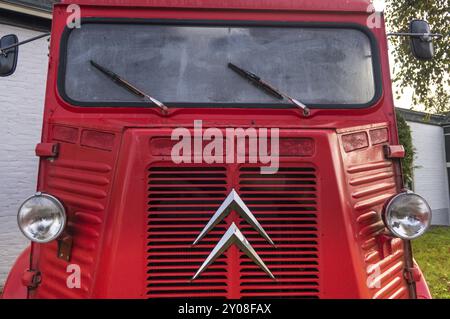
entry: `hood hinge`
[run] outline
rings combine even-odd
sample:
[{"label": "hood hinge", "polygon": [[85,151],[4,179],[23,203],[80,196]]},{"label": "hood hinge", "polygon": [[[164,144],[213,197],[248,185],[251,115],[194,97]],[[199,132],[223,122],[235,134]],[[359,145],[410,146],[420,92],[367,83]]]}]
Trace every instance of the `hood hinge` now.
[{"label": "hood hinge", "polygon": [[404,271],[404,276],[408,283],[412,283],[420,281],[422,276],[418,268],[416,267],[412,267],[414,268],[405,268]]},{"label": "hood hinge", "polygon": [[38,287],[38,286],[41,282],[41,274],[40,272],[36,270],[32,270],[28,269],[29,270],[25,270],[22,276],[22,284],[28,288],[30,289],[34,289]]},{"label": "hood hinge", "polygon": [[405,150],[403,146],[401,145],[384,145],[384,150],[385,158],[390,159],[403,159],[405,156]]},{"label": "hood hinge", "polygon": [[59,144],[57,143],[39,143],[36,145],[35,152],[36,156],[41,157],[51,158],[55,158],[58,156],[59,152]]}]

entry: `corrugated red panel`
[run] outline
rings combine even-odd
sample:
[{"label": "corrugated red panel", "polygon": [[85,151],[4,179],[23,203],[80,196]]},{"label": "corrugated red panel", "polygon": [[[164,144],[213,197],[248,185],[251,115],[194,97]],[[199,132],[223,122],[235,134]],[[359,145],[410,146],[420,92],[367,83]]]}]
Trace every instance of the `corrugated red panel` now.
[{"label": "corrugated red panel", "polygon": [[[42,273],[42,283],[37,290],[35,297],[40,298],[88,298],[92,287],[93,272],[95,265],[95,255],[98,245],[106,202],[111,170],[109,165],[97,163],[92,161],[73,161],[61,159],[53,163],[49,163],[46,190],[64,202],[68,213],[68,231],[74,238],[73,248],[71,252],[71,259],[69,263],[62,259],[57,258],[57,241],[46,244],[42,244],[40,250],[41,254],[39,268]],[[68,277],[67,268],[68,264],[75,264],[80,267],[81,275],[81,289],[68,289],[66,282]]]},{"label": "corrugated red panel", "polygon": [[[404,264],[403,243],[399,239],[389,240],[384,244],[379,241],[386,229],[380,213],[385,202],[392,196],[396,194],[396,187],[394,169],[392,162],[379,158],[379,161],[361,163],[357,161],[347,168],[349,183],[357,224],[359,237],[366,267],[370,292],[373,298],[384,298],[388,299],[407,298],[408,292],[403,275]],[[379,154],[383,154],[381,148]]]}]

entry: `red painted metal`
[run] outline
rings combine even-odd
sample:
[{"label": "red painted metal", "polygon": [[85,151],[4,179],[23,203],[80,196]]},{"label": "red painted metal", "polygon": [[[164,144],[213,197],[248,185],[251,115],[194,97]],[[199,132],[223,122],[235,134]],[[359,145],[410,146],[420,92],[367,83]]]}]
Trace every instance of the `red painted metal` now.
[{"label": "red painted metal", "polygon": [[[309,22],[343,22],[367,25],[369,0],[337,1],[283,0],[279,1],[205,0],[88,1],[80,0],[56,5],[54,9],[42,142],[60,144],[58,157],[53,161],[40,161],[38,190],[52,194],[64,203],[68,216],[68,232],[73,238],[70,263],[57,257],[58,243],[33,244],[31,267],[41,272],[42,283],[28,294],[30,298],[100,298],[213,297],[245,298],[256,297],[367,298],[409,298],[404,274],[403,242],[395,238],[388,245],[380,245],[384,229],[380,215],[384,202],[401,189],[398,163],[384,157],[383,145],[398,145],[384,25],[371,30],[378,41],[382,74],[383,96],[367,109],[314,109],[306,120],[297,109],[219,109],[209,108],[195,109],[171,108],[167,116],[152,108],[83,108],[72,106],[60,97],[56,88],[61,37],[68,17],[67,4],[81,3],[81,17],[107,17],[190,20],[228,20]],[[177,165],[170,161],[171,133],[175,127],[192,128],[194,120],[203,120],[203,128],[250,127],[279,127],[283,147],[280,153],[281,169],[277,175],[259,175],[251,165],[223,164],[207,165],[203,164]],[[225,229],[232,222],[236,222],[279,279],[275,282],[268,278],[234,246],[221,257],[196,281],[189,280]],[[195,247],[190,246],[196,236],[232,188],[236,189],[275,242],[277,249],[270,248],[249,225],[232,213]],[[78,264],[81,269],[81,288],[69,289],[66,284],[68,264]],[[348,135],[367,137],[364,147],[346,148]],[[8,292],[20,286],[6,286]]]},{"label": "red painted metal", "polygon": [[363,132],[359,132],[343,135],[342,138],[342,142],[345,152],[350,152],[356,150],[367,148],[369,145],[369,138],[366,132],[362,131]]},{"label": "red painted metal", "polygon": [[416,283],[417,298],[420,299],[432,299],[432,297],[427,283],[420,268],[417,264],[418,263],[414,262],[416,268],[420,274],[420,278]]},{"label": "red painted metal", "polygon": [[0,296],[0,298],[7,299],[26,299],[28,295],[28,289],[26,285],[24,285],[22,280],[24,273],[28,270],[30,265],[30,260],[31,248],[29,245],[20,255],[15,262],[13,267],[8,276],[3,289],[3,292]]}]

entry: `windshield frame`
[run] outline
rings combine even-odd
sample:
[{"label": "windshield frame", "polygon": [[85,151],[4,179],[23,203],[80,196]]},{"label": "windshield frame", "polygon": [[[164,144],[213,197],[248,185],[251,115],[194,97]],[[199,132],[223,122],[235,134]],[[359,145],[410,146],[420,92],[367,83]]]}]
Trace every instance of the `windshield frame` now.
[{"label": "windshield frame", "polygon": [[[363,33],[368,37],[370,44],[372,56],[374,95],[372,99],[366,103],[352,104],[330,104],[310,103],[306,104],[308,108],[315,109],[367,109],[376,104],[381,98],[383,94],[382,75],[379,45],[375,36],[371,30],[367,27],[358,23],[324,22],[295,22],[273,21],[213,20],[186,20],[164,19],[142,19],[120,18],[107,18],[94,17],[90,18],[81,18],[81,25],[90,23],[121,24],[138,24],[161,25],[185,26],[242,27],[265,27],[308,28],[326,28],[351,29],[359,31]],[[156,107],[146,102],[122,102],[86,102],[74,100],[67,95],[65,91],[65,74],[67,59],[67,47],[70,34],[73,29],[66,26],[62,34],[60,45],[59,58],[59,62],[57,74],[57,89],[58,93],[63,100],[73,106],[95,108],[95,107],[106,108],[143,108]],[[182,102],[167,102],[161,101],[170,108],[245,108],[282,109],[288,109],[294,107],[290,104],[282,103],[238,103],[232,102],[228,103]]]}]

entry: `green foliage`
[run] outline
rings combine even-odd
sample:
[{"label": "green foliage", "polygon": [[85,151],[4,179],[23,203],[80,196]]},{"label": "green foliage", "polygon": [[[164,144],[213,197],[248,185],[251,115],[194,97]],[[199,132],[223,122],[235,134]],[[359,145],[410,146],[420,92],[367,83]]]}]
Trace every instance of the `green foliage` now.
[{"label": "green foliage", "polygon": [[450,298],[450,227],[432,227],[424,236],[417,239],[412,242],[414,256],[423,272],[432,294],[433,298]]},{"label": "green foliage", "polygon": [[405,156],[402,160],[402,164],[403,176],[405,185],[412,183],[414,165],[413,163],[415,151],[413,145],[412,140],[411,131],[409,126],[399,111],[396,112],[399,139],[400,145],[403,145],[405,149]]},{"label": "green foliage", "polygon": [[386,21],[390,32],[408,31],[410,21],[414,19],[424,19],[430,22],[432,33],[440,33],[444,36],[439,40],[434,40],[435,48],[435,58],[430,61],[420,61],[414,58],[409,45],[410,41],[409,37],[390,37],[389,40],[393,47],[393,53],[395,65],[394,70],[395,77],[394,82],[398,83],[400,87],[396,94],[401,95],[404,88],[410,87],[414,89],[413,102],[416,105],[423,104],[428,112],[441,113],[450,111],[450,78],[449,74],[450,66],[450,42],[449,38],[450,28],[450,9],[449,0],[386,0]]}]

